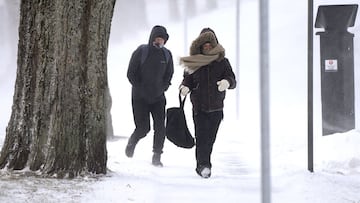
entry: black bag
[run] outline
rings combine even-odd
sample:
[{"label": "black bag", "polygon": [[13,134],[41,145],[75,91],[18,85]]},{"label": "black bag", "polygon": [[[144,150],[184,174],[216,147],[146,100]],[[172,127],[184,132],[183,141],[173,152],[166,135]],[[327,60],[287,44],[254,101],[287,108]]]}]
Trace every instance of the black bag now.
[{"label": "black bag", "polygon": [[187,126],[184,110],[184,104],[186,99],[186,95],[182,101],[181,97],[179,93],[179,97],[180,107],[176,107],[168,108],[166,113],[166,135],[167,139],[176,145],[176,146],[184,148],[191,148],[195,145],[195,141],[189,130]]}]

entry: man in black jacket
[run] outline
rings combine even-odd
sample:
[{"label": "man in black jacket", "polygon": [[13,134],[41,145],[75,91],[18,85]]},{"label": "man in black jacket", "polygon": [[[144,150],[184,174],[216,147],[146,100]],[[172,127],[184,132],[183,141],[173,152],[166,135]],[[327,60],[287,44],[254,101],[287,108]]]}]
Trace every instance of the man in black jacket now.
[{"label": "man in black jacket", "polygon": [[169,37],[165,27],[157,25],[152,28],[148,44],[139,46],[133,53],[130,60],[128,69],[127,76],[132,86],[132,103],[134,120],[136,128],[130,137],[127,144],[125,152],[128,157],[132,157],[134,153],[135,147],[139,140],[145,137],[150,130],[150,113],[153,119],[154,132],[153,151],[152,164],[156,166],[163,166],[160,160],[165,140],[165,111],[166,99],[164,93],[169,87],[174,72],[172,55],[170,51],[164,47]]}]

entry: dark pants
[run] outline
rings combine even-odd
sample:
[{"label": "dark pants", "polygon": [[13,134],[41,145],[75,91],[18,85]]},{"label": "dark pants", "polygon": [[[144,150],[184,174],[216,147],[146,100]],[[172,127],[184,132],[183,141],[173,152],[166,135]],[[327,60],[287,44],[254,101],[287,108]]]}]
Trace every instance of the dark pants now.
[{"label": "dark pants", "polygon": [[197,168],[206,167],[211,168],[212,164],[211,163],[211,155],[214,143],[216,139],[217,132],[222,119],[223,119],[223,111],[217,111],[215,112],[209,112],[211,113],[203,112],[198,112],[195,114],[193,116],[195,127],[196,149],[195,151],[196,153]]},{"label": "dark pants", "polygon": [[149,103],[142,99],[132,99],[132,104],[134,120],[136,128],[128,141],[136,144],[139,140],[145,137],[150,130],[150,113],[154,121],[153,122],[154,135],[153,144],[153,152],[161,154],[164,145],[165,137],[165,111],[166,99],[164,98],[154,103]]}]

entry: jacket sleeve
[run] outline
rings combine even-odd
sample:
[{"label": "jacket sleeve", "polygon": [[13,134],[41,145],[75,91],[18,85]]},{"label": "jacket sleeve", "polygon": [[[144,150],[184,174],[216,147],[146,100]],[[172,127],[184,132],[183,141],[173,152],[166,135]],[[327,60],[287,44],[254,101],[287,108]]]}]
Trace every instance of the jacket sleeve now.
[{"label": "jacket sleeve", "polygon": [[138,86],[141,82],[141,80],[139,72],[141,60],[141,50],[139,46],[132,54],[129,64],[127,74],[128,79],[132,86]]},{"label": "jacket sleeve", "polygon": [[193,82],[193,75],[188,73],[184,71],[183,78],[181,85],[183,85],[189,88],[190,90],[190,91],[194,88],[193,85],[194,87]]},{"label": "jacket sleeve", "polygon": [[235,75],[233,71],[229,61],[225,57],[225,69],[223,77],[225,78],[222,78],[228,80],[230,84],[229,89],[234,89],[236,86],[236,82]]},{"label": "jacket sleeve", "polygon": [[164,75],[163,82],[164,80],[164,91],[166,91],[169,87],[171,84],[171,80],[173,76],[174,70],[173,60],[171,52],[169,51],[170,56],[169,61],[167,64],[166,71]]}]

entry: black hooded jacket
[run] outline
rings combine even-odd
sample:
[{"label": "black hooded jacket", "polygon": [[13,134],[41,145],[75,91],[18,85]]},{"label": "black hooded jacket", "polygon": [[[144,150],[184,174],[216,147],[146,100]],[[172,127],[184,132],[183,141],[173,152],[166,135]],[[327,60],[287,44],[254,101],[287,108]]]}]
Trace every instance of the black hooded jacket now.
[{"label": "black hooded jacket", "polygon": [[[226,91],[220,92],[218,89],[217,82],[225,78],[230,84],[229,89],[234,89],[236,86],[236,82],[235,75],[232,69],[228,59],[225,57],[225,53],[221,53],[218,59],[214,61],[207,65],[203,66],[191,74],[185,73],[183,78],[182,85],[186,86],[192,91],[190,96],[193,106],[193,111],[196,113],[200,111],[207,112],[213,112],[223,110]],[[204,43],[209,42],[215,47],[218,43],[215,33],[210,29],[204,29],[196,40],[194,40],[190,48],[190,55],[201,54],[201,47]]]},{"label": "black hooded jacket", "polygon": [[[144,99],[150,103],[156,102],[160,100],[165,98],[164,93],[170,85],[174,70],[173,65],[173,61],[172,56],[170,51],[165,48],[160,48],[153,46],[153,42],[156,37],[160,37],[164,39],[166,44],[169,37],[167,33],[165,28],[161,26],[154,26],[151,32],[147,46],[145,46],[147,49],[147,55],[146,59],[142,62],[141,60],[144,49],[144,45],[139,46],[133,53],[130,60],[128,69],[127,76],[129,80],[132,85],[132,95],[133,99]],[[169,56],[168,60],[166,59],[165,52],[168,52]]]}]

